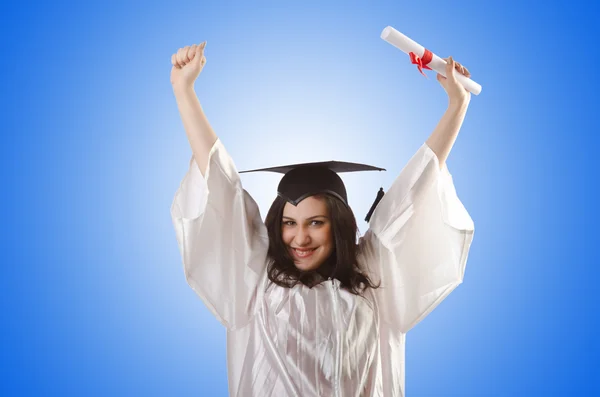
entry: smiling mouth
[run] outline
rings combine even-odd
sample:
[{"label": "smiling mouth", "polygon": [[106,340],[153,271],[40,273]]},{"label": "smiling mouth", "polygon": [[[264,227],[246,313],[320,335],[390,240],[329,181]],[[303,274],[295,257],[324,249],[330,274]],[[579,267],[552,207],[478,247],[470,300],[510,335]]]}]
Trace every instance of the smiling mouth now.
[{"label": "smiling mouth", "polygon": [[311,256],[316,249],[317,248],[311,249],[302,249],[292,248],[292,250],[295,256],[296,256],[299,258],[306,258]]}]

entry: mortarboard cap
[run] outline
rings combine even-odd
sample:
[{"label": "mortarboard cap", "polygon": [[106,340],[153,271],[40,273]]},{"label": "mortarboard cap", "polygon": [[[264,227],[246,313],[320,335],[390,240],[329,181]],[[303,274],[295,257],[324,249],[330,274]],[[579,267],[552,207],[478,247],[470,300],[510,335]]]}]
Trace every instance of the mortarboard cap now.
[{"label": "mortarboard cap", "polygon": [[[348,205],[347,193],[343,182],[337,173],[347,172],[370,171],[385,171],[385,169],[373,166],[363,164],[337,161],[328,161],[324,162],[318,162],[288,165],[243,171],[239,173],[260,172],[260,171],[281,173],[285,175],[280,182],[277,191],[278,195],[282,197],[294,205],[298,205],[301,201],[310,196],[321,193],[328,193],[341,200],[344,204]],[[376,206],[383,196],[383,188],[381,188],[374,203],[365,220],[368,222],[372,213]]]}]

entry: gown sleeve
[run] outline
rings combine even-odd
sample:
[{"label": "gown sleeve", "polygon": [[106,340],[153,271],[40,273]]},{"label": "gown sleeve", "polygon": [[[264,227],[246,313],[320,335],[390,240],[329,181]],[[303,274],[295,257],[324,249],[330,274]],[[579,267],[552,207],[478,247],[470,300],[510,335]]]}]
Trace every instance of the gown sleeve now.
[{"label": "gown sleeve", "polygon": [[394,328],[406,333],[426,316],[462,282],[468,255],[474,232],[474,225],[470,216],[457,196],[451,175],[446,165],[440,170],[438,158],[425,142],[408,162],[378,205],[372,216],[369,229],[360,240],[359,247],[366,265],[373,276],[373,282],[380,282],[380,288],[374,290],[381,318]]},{"label": "gown sleeve", "polygon": [[253,199],[243,188],[236,167],[220,140],[217,140],[211,150],[206,171],[203,177],[193,156],[188,170],[176,192],[171,208],[171,215],[183,264],[186,281],[202,300],[207,307],[226,328],[233,329],[242,327],[250,321],[258,306],[257,302],[260,298],[260,285],[266,275],[268,241],[268,235],[257,205]]}]

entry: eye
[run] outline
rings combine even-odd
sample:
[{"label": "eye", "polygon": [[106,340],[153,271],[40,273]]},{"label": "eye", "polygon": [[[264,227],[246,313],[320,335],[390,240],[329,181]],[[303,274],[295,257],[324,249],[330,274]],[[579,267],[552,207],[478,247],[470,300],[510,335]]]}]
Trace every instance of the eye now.
[{"label": "eye", "polygon": [[288,226],[292,226],[296,223],[293,221],[285,221],[284,220],[283,225]]},{"label": "eye", "polygon": [[313,223],[312,224],[319,226],[324,224],[324,222],[322,221],[315,220],[311,222]]}]

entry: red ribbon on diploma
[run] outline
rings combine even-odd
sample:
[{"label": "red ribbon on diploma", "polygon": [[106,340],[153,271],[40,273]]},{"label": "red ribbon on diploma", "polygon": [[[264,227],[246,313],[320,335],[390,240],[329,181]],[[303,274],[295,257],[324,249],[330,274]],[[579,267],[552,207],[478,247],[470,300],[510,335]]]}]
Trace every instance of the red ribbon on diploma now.
[{"label": "red ribbon on diploma", "polygon": [[424,73],[422,69],[424,68],[425,69],[432,70],[431,68],[427,66],[431,61],[433,59],[433,55],[431,51],[424,49],[424,53],[422,57],[417,56],[413,51],[409,53],[411,61],[412,64],[416,64],[418,68],[418,69],[423,76],[427,77]]}]

